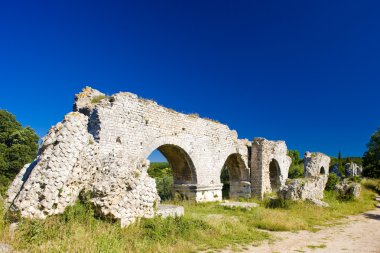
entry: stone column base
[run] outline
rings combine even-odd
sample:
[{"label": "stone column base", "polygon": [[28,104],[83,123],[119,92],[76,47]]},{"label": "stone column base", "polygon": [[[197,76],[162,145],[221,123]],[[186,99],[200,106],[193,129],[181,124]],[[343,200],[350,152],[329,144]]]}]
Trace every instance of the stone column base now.
[{"label": "stone column base", "polygon": [[204,202],[221,201],[222,199],[222,189],[223,185],[221,184],[205,186],[194,184],[174,184],[172,190],[176,196],[176,194],[178,194],[183,198],[187,199],[194,200],[197,202]]},{"label": "stone column base", "polygon": [[237,198],[241,197],[246,198],[251,198],[251,183],[247,181],[239,181],[237,182],[230,182],[230,192],[229,194],[230,198]]}]

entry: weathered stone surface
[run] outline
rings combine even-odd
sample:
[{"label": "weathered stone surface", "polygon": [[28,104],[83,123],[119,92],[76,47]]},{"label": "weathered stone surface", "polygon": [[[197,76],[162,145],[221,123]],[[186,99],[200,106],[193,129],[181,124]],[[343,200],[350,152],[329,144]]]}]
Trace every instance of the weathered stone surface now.
[{"label": "weathered stone surface", "polygon": [[345,170],[346,176],[350,177],[351,176],[360,176],[362,172],[362,166],[359,165],[355,163],[351,162],[346,164],[345,165]]},{"label": "weathered stone surface", "polygon": [[301,178],[290,180],[286,183],[286,185],[280,188],[278,192],[278,195],[280,198],[294,200],[318,200],[323,199],[323,193],[325,186],[327,182],[327,176],[316,176],[318,177]]},{"label": "weathered stone surface", "polygon": [[226,203],[221,203],[218,205],[225,207],[232,208],[240,208],[249,210],[251,209],[260,206],[256,203],[248,202],[224,202]]},{"label": "weathered stone surface", "polygon": [[179,217],[184,215],[184,208],[183,206],[169,205],[165,205],[159,204],[156,213],[157,216],[160,216],[164,218],[169,217]]},{"label": "weathered stone surface", "polygon": [[22,169],[7,192],[7,200],[13,210],[19,210],[22,216],[42,219],[49,215],[62,213],[66,207],[73,204],[78,198],[80,192],[90,192],[90,200],[103,215],[120,219],[123,226],[128,225],[141,217],[153,217],[154,207],[159,201],[154,180],[147,175],[148,157],[156,148],[167,158],[173,170],[174,180],[173,190],[187,198],[193,199],[199,202],[206,201],[220,201],[222,197],[220,177],[222,168],[226,167],[230,176],[231,188],[231,195],[238,197],[249,197],[252,190],[262,194],[278,187],[285,183],[290,163],[285,142],[274,142],[260,138],[254,140],[253,144],[247,140],[238,139],[236,131],[230,130],[227,126],[211,120],[200,118],[196,115],[186,115],[161,106],[153,101],[142,99],[134,94],[123,92],[107,97],[99,91],[87,87],[75,97],[74,112],[67,114],[62,122],[51,128],[44,138],[36,160]]},{"label": "weathered stone surface", "polygon": [[251,173],[252,193],[256,196],[262,198],[265,193],[269,193],[276,190],[285,184],[286,179],[288,178],[288,172],[291,162],[291,158],[287,154],[287,147],[284,141],[270,141],[263,138],[255,138],[252,143],[251,160]]},{"label": "weathered stone surface", "polygon": [[93,167],[89,166],[82,168],[81,164],[88,160],[91,164],[93,160],[87,149],[95,148],[98,145],[88,145],[92,141],[92,137],[87,131],[87,116],[77,112],[73,112],[66,115],[63,121],[50,129],[49,133],[43,139],[43,143],[37,158],[31,165],[24,167],[10,187],[7,193],[8,202],[12,204],[12,208],[19,210],[24,217],[37,218],[44,218],[48,215],[60,213],[64,211],[65,207],[74,203],[79,193],[85,186],[93,173]]},{"label": "weathered stone surface", "polygon": [[339,193],[342,198],[347,199],[356,199],[360,197],[361,191],[361,185],[358,183],[344,181],[335,186],[335,190]]},{"label": "weathered stone surface", "polygon": [[96,99],[97,100],[101,100],[102,98],[106,98],[105,94],[102,93],[97,90],[93,89],[90,87],[85,87],[82,91],[81,93],[75,95],[75,101],[73,105],[73,111],[76,112],[80,112],[88,116],[89,116],[97,103]]},{"label": "weathered stone surface", "polygon": [[127,157],[124,153],[120,153],[116,155],[112,154],[105,158],[99,171],[95,176],[91,191],[92,193],[91,200],[101,211],[104,215],[121,220],[121,227],[127,226],[134,222],[139,217],[152,218],[154,215],[154,206],[158,206],[159,198],[157,193],[155,180],[149,177],[147,173],[149,162],[145,159],[136,159]]},{"label": "weathered stone surface", "polygon": [[285,186],[281,187],[277,193],[278,197],[283,199],[298,200],[308,200],[320,206],[327,206],[327,203],[322,202],[321,199],[323,199],[323,194],[328,178],[328,173],[330,158],[322,153],[314,153],[306,152],[304,157],[305,177],[306,178],[302,178],[290,180],[287,181]]},{"label": "weathered stone surface", "polygon": [[328,175],[329,173],[329,169],[330,157],[324,154],[317,152],[313,153],[309,152],[306,152],[304,156],[305,177],[315,177],[321,175]]}]

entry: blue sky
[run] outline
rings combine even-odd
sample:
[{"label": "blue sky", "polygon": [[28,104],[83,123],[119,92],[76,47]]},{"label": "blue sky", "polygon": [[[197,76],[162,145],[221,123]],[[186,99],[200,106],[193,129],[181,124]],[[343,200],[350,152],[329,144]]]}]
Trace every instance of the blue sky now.
[{"label": "blue sky", "polygon": [[42,137],[52,125],[62,120],[63,116],[72,109],[73,96],[87,84],[108,94],[120,91],[129,91],[154,100],[163,105],[185,113],[198,113],[202,116],[216,119],[236,130],[241,138],[251,139],[256,136],[285,140],[290,149],[319,151],[335,156],[340,150],[343,156],[361,156],[371,135],[380,125],[379,91],[380,87],[380,1],[146,1],[0,1],[0,107],[14,113],[22,124],[31,126]]}]

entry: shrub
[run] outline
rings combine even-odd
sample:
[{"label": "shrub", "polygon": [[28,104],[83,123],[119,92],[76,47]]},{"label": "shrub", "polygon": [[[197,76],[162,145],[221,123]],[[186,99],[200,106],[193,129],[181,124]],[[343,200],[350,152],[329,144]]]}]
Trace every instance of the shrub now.
[{"label": "shrub", "polygon": [[304,175],[304,168],[302,164],[298,164],[294,165],[292,164],[289,169],[289,172],[288,177],[292,179],[298,178],[302,178]]},{"label": "shrub", "polygon": [[92,104],[97,104],[98,103],[105,98],[107,97],[104,95],[98,95],[100,96],[95,96],[91,101]]},{"label": "shrub", "polygon": [[298,151],[299,150],[288,150],[288,156],[290,156],[292,160],[292,162],[290,166],[289,171],[288,177],[292,179],[297,178],[302,178],[304,175],[304,169],[303,162]]},{"label": "shrub", "polygon": [[172,199],[173,197],[172,189],[173,183],[173,176],[169,175],[171,176],[167,176],[155,178],[156,182],[156,187],[161,200],[165,200]]},{"label": "shrub", "polygon": [[174,198],[173,197],[172,189],[173,183],[173,178],[172,169],[171,169],[169,164],[165,162],[160,162],[162,163],[151,163],[151,164],[148,170],[148,174],[156,180],[156,187],[159,195],[162,200],[166,200]]},{"label": "shrub", "polygon": [[330,173],[328,176],[328,180],[326,184],[325,190],[330,191],[334,190],[335,189],[335,185],[337,185],[338,184],[340,180],[338,176],[334,173]]},{"label": "shrub", "polygon": [[352,182],[360,183],[362,180],[362,178],[358,176],[351,176],[353,177],[349,177],[348,180]]}]

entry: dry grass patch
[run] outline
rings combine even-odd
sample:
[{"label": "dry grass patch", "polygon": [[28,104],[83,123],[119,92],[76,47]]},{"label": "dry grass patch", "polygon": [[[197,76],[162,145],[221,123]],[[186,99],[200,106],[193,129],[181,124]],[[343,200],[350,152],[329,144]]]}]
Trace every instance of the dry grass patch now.
[{"label": "dry grass patch", "polygon": [[[79,203],[67,209],[64,214],[47,218],[43,221],[32,221],[25,219],[19,220],[19,228],[12,237],[9,233],[10,222],[7,218],[0,218],[0,242],[10,244],[14,248],[22,252],[164,252],[183,252],[210,251],[227,247],[238,248],[245,244],[259,243],[267,239],[272,239],[269,234],[257,229],[263,229],[273,231],[295,231],[303,229],[314,230],[319,226],[328,226],[342,220],[336,220],[348,215],[357,214],[374,208],[374,198],[373,185],[377,185],[377,181],[365,180],[363,190],[360,200],[340,202],[334,193],[326,192],[325,201],[330,204],[329,208],[317,207],[311,203],[281,202],[250,200],[258,202],[261,206],[249,210],[224,208],[215,203],[204,203],[198,204],[190,201],[170,202],[176,204],[182,204],[185,208],[185,217],[162,219],[163,218],[145,219],[126,228],[122,229],[119,223],[97,218],[90,204],[86,203]],[[4,211],[0,205],[1,217],[3,217]]]}]

